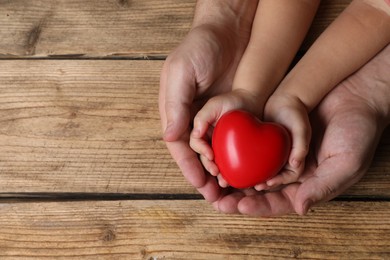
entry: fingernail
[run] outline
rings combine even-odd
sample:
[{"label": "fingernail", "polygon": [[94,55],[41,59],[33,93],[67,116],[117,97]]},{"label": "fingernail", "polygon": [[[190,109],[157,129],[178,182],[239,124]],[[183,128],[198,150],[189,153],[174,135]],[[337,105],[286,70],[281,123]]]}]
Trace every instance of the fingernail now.
[{"label": "fingernail", "polygon": [[302,215],[306,215],[313,204],[313,201],[312,200],[308,200],[304,202],[302,209]]},{"label": "fingernail", "polygon": [[294,168],[299,168],[301,164],[301,161],[294,159],[293,159],[290,164],[292,164],[290,165]]},{"label": "fingernail", "polygon": [[166,137],[171,133],[169,132],[172,132],[173,123],[169,122],[168,122],[164,132],[163,136]]},{"label": "fingernail", "polygon": [[260,192],[266,190],[267,186],[266,188],[266,185],[263,184],[259,184],[254,187],[255,189],[255,190]]}]

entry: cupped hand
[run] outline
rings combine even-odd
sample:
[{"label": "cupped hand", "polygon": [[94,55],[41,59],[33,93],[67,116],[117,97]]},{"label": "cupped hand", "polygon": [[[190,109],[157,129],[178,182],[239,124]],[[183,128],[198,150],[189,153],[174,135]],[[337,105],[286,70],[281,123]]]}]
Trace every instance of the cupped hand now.
[{"label": "cupped hand", "polygon": [[210,142],[214,128],[218,120],[226,113],[233,110],[244,110],[254,114],[258,109],[258,99],[252,94],[247,91],[241,89],[237,89],[227,93],[211,98],[200,110],[196,115],[194,119],[194,126],[190,138],[190,147],[200,155],[200,160],[205,168],[211,175],[216,176],[220,187],[225,188],[229,185],[222,176],[214,160],[214,154]]},{"label": "cupped hand", "polygon": [[319,106],[311,115],[311,123],[313,128],[312,149],[308,157],[305,171],[296,183],[289,184],[276,191],[268,192],[257,192],[253,189],[241,191],[234,190],[223,196],[214,203],[215,208],[226,213],[240,213],[255,216],[275,216],[295,212],[299,214],[305,214],[312,205],[329,200],[337,196],[361,179],[367,170],[370,164],[382,132],[390,123],[390,75],[388,71],[390,63],[390,47],[388,46],[361,69],[340,84],[323,100]]},{"label": "cupped hand", "polygon": [[281,185],[296,182],[304,169],[305,163],[305,159],[309,150],[309,146],[311,138],[311,128],[308,113],[306,107],[299,99],[299,98],[275,92],[269,99],[265,107],[264,116],[265,121],[269,121],[279,123],[288,129],[292,138],[292,147],[288,161],[283,170],[277,175],[263,184],[256,185],[257,190],[264,190],[274,189]]},{"label": "cupped hand", "polygon": [[189,146],[189,140],[191,128],[190,123],[193,117],[208,99],[214,96],[231,90],[234,75],[249,38],[250,32],[250,23],[244,29],[242,24],[236,27],[222,24],[215,25],[207,24],[195,27],[189,33],[181,44],[168,56],[161,72],[159,100],[159,107],[163,131],[163,137],[172,156],[178,165],[186,179],[209,201],[215,201],[219,196],[221,190],[212,176],[206,175],[197,155]]}]

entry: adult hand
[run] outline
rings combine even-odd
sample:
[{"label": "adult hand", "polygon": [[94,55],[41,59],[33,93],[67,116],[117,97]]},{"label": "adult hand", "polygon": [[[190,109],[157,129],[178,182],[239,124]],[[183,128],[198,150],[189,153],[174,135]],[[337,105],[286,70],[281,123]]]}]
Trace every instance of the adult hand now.
[{"label": "adult hand", "polygon": [[311,153],[307,161],[307,165],[304,173],[296,183],[287,185],[277,191],[263,193],[252,190],[240,191],[236,190],[220,198],[214,205],[219,210],[226,213],[239,213],[257,216],[274,216],[294,212],[304,215],[312,205],[329,200],[337,196],[359,180],[364,175],[368,168],[383,130],[390,124],[390,75],[388,71],[390,64],[390,45],[385,49],[358,71],[342,82],[326,97],[312,114],[313,142]]},{"label": "adult hand", "polygon": [[256,8],[257,1],[248,0],[244,1],[240,0],[218,1],[198,0],[192,29],[181,44],[168,56],[162,70],[160,84],[159,107],[163,131],[163,137],[172,156],[188,181],[209,201],[215,201],[220,196],[220,189],[212,176],[206,175],[197,155],[189,146],[190,123],[194,115],[207,100],[214,96],[231,90],[233,78],[239,62],[248,42],[250,35],[251,26]]}]

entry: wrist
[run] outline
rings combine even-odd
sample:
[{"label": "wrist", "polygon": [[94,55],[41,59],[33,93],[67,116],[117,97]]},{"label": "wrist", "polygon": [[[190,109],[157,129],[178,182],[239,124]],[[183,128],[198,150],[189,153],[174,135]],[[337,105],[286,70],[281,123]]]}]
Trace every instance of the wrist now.
[{"label": "wrist", "polygon": [[[358,83],[354,79],[350,79],[345,86],[345,87],[352,96],[356,97],[360,104],[367,107],[372,111],[371,116],[376,119],[377,125],[384,129],[385,128],[390,125],[390,89],[388,86],[384,87],[380,86],[380,84],[374,86],[369,84],[366,84],[367,82],[363,80]],[[360,78],[355,79],[359,81]],[[367,83],[372,83],[371,81]]]},{"label": "wrist", "polygon": [[232,90],[231,94],[238,98],[242,104],[241,107],[248,112],[252,113],[253,114],[259,118],[262,118],[265,102],[266,100],[258,96],[257,94],[245,89],[240,88],[236,88]]},{"label": "wrist", "polygon": [[242,31],[250,33],[251,28],[257,6],[258,0],[224,0],[226,1],[216,0],[211,1],[209,0],[198,0],[196,6],[192,27],[193,28],[205,25],[214,26],[220,28],[229,28],[234,31],[238,32]]},{"label": "wrist", "polygon": [[370,107],[374,109],[378,119],[378,123],[384,125],[384,127],[390,125],[390,74],[387,72],[390,65],[390,45],[388,45],[369,62],[347,80],[349,90],[354,94],[362,98]]},{"label": "wrist", "polygon": [[378,113],[378,122],[384,126],[385,127],[389,126],[390,124],[390,87],[388,86],[383,86],[383,88],[378,90],[378,88],[376,89],[371,98],[368,99],[368,101],[371,105],[371,106],[377,108],[375,109]]}]

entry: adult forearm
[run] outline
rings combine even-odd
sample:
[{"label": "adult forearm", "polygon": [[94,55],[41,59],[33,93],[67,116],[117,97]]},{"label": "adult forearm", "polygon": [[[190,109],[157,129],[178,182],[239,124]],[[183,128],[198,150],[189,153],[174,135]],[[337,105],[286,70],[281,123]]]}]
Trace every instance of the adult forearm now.
[{"label": "adult forearm", "polygon": [[228,26],[239,27],[248,30],[250,30],[258,1],[259,0],[198,0],[196,6],[192,27],[194,27],[205,25],[221,26],[219,25]]}]

